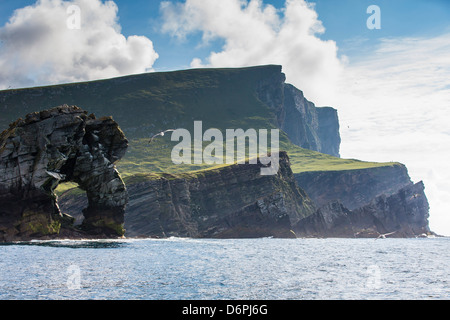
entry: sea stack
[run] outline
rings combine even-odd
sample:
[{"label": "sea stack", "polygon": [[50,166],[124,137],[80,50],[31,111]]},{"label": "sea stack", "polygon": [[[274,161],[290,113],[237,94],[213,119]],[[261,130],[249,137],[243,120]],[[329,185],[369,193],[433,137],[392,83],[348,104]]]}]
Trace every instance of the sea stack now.
[{"label": "sea stack", "polygon": [[[69,237],[76,233],[78,237],[119,237],[123,235],[124,211],[129,197],[125,186],[114,164],[126,153],[128,141],[116,122],[110,117],[98,118],[75,106],[64,105],[47,110],[28,114],[24,119],[18,119],[0,134],[0,241],[7,241],[48,238],[63,236]],[[87,193],[88,205],[83,211],[85,218],[81,229],[77,230],[72,227],[73,219],[60,211],[54,191],[60,182],[76,182]]]}]

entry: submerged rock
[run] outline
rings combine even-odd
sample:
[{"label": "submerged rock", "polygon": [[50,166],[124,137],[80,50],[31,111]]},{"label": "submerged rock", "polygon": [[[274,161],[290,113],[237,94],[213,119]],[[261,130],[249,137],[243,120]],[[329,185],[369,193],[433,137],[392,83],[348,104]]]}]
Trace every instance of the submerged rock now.
[{"label": "submerged rock", "polygon": [[[9,128],[0,134],[0,241],[23,240],[34,238],[65,236],[123,236],[124,210],[128,200],[127,190],[114,165],[126,152],[128,142],[116,122],[110,117],[98,118],[75,106],[64,105],[52,109],[28,114],[24,119],[19,119],[11,124]],[[89,205],[83,212],[85,218],[81,230],[72,229],[73,218],[61,213],[54,191],[58,184],[67,181],[76,182],[87,194]]]}]

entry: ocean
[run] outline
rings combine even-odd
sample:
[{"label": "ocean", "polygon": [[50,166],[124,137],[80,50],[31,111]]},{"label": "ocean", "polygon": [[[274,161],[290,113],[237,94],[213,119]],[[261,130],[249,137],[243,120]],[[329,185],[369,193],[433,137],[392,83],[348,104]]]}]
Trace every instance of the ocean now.
[{"label": "ocean", "polygon": [[450,238],[382,239],[277,239],[270,238],[254,239],[200,239],[170,238],[166,239],[133,239],[82,241],[69,240],[20,242],[0,245],[0,300],[7,300],[54,300],[116,299],[125,300],[285,300],[392,299],[450,299]]}]

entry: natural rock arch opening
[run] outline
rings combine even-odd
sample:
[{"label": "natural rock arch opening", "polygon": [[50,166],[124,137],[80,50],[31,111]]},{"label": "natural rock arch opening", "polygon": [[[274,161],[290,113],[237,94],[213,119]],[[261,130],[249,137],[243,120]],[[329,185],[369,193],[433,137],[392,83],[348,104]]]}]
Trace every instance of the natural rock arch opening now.
[{"label": "natural rock arch opening", "polygon": [[63,214],[68,213],[71,215],[74,220],[73,223],[74,226],[80,226],[84,220],[84,216],[82,211],[78,208],[86,208],[88,205],[88,200],[87,195],[85,190],[81,189],[77,183],[73,182],[61,182],[55,190],[55,192],[58,197],[58,203],[60,210]]},{"label": "natural rock arch opening", "polygon": [[24,120],[20,119],[13,123],[0,136],[0,240],[5,240],[19,238],[52,236],[73,231],[73,219],[61,213],[57,201],[55,190],[60,183],[75,182],[87,193],[88,205],[83,211],[84,219],[82,225],[82,231],[94,236],[123,236],[124,211],[128,200],[127,189],[114,165],[125,154],[128,142],[116,122],[110,117],[96,118],[78,107],[65,105],[48,110],[28,114]]}]

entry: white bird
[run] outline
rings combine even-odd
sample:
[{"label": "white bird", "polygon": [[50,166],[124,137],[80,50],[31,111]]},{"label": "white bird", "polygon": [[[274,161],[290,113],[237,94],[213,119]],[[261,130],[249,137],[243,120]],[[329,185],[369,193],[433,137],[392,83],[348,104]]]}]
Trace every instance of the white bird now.
[{"label": "white bird", "polygon": [[174,129],[169,129],[152,136],[149,142],[150,144],[153,140],[153,139],[159,136],[163,136],[166,134],[164,133],[175,131]]},{"label": "white bird", "polygon": [[381,234],[374,240],[379,239],[385,239],[386,237],[386,236],[396,233],[396,231],[395,231],[393,232],[392,232],[384,234]]}]

